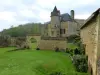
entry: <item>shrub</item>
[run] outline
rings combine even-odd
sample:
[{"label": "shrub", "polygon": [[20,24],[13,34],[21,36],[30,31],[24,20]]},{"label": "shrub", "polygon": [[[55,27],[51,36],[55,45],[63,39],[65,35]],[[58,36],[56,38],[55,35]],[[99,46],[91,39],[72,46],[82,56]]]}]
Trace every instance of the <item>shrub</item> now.
[{"label": "shrub", "polygon": [[55,50],[55,52],[59,52],[60,51],[58,47],[56,47]]},{"label": "shrub", "polygon": [[23,47],[24,49],[24,45],[26,41],[26,37],[17,37],[15,41],[16,45],[18,48],[22,48]]},{"label": "shrub", "polygon": [[76,43],[80,52],[80,54],[84,55],[85,53],[85,45],[81,43],[83,42],[80,41]]},{"label": "shrub", "polygon": [[23,49],[29,49],[31,48],[27,45],[24,45]]},{"label": "shrub", "polygon": [[36,48],[36,50],[40,50],[40,48]]},{"label": "shrub", "polygon": [[74,55],[80,54],[80,50],[76,48],[75,50],[74,48]]},{"label": "shrub", "polygon": [[70,52],[68,48],[66,48],[66,53],[69,53]]},{"label": "shrub", "polygon": [[6,47],[10,46],[11,42],[11,37],[6,35],[0,35],[0,47]]},{"label": "shrub", "polygon": [[73,58],[73,63],[75,67],[75,69],[79,72],[87,72],[88,68],[87,56],[83,55],[74,55]]},{"label": "shrub", "polygon": [[25,47],[28,49],[30,49],[30,47],[28,46]]},{"label": "shrub", "polygon": [[69,50],[70,55],[73,56],[74,55],[73,50],[72,48],[71,50]]}]

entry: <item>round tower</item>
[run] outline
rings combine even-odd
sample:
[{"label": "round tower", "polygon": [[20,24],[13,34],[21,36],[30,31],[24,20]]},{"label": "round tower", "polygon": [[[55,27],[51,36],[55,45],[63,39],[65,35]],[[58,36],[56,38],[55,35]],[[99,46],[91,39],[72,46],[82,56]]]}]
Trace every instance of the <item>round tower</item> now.
[{"label": "round tower", "polygon": [[51,13],[51,36],[54,37],[59,37],[60,35],[60,11],[57,10],[56,6],[55,6],[53,11]]}]

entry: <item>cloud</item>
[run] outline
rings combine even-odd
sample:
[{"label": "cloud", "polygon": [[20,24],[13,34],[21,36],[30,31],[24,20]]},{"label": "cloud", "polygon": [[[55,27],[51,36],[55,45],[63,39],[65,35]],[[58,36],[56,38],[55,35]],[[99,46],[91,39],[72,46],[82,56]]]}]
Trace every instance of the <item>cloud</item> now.
[{"label": "cloud", "polygon": [[90,14],[96,10],[96,9],[100,7],[100,3],[99,5],[100,1],[98,0],[4,0],[0,1],[0,25],[3,25],[1,26],[0,27],[0,31],[5,28],[8,28],[12,26],[10,25],[18,26],[16,25],[30,22],[39,22],[43,23],[47,21],[50,21],[50,14],[54,7],[56,5],[59,10],[60,10],[61,14],[64,13],[70,13],[70,10],[73,9],[75,10],[75,18],[80,18],[85,19],[90,16]]},{"label": "cloud", "polygon": [[10,21],[14,21],[14,18],[13,18],[16,14],[14,12],[10,12],[5,11],[1,12],[0,13],[0,20],[4,20],[10,22]]}]

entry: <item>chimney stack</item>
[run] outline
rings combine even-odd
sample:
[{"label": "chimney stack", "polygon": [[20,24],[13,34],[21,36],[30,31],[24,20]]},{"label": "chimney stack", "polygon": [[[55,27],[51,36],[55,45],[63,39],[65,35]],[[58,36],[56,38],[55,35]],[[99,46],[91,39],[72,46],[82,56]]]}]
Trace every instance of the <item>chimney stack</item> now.
[{"label": "chimney stack", "polygon": [[70,13],[72,19],[74,19],[74,10],[71,10]]}]

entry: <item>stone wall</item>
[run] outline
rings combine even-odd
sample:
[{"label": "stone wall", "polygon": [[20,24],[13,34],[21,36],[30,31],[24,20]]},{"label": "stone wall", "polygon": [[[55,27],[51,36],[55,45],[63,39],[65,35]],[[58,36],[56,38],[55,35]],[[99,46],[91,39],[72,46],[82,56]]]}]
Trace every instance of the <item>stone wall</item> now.
[{"label": "stone wall", "polygon": [[97,75],[100,75],[100,58],[98,58],[97,63]]},{"label": "stone wall", "polygon": [[98,39],[97,42],[98,40],[98,44],[97,48],[98,46],[97,55],[97,75],[100,75],[100,14],[99,13],[98,18],[97,22],[98,20],[97,26],[98,24]]},{"label": "stone wall", "polygon": [[60,24],[61,26],[60,21],[60,17],[58,16],[51,16],[51,28],[50,26],[51,30],[51,37],[55,37],[60,36]]},{"label": "stone wall", "polygon": [[29,44],[30,48],[32,48],[31,45],[31,40],[29,39],[33,38],[36,39],[37,43],[37,47],[41,39],[41,36],[39,35],[30,35],[28,36],[27,37],[27,43]]},{"label": "stone wall", "polygon": [[65,34],[61,34],[62,37],[66,37],[67,35],[68,26],[68,22],[61,22],[61,29],[65,29]]},{"label": "stone wall", "polygon": [[78,32],[79,28],[79,24],[75,23],[77,22],[68,21],[68,27],[67,32],[67,36],[74,35],[78,35],[79,31]]},{"label": "stone wall", "polygon": [[[87,56],[88,54],[88,62],[90,68],[91,67],[93,71],[94,72],[90,72],[94,74],[92,75],[96,75],[96,69],[97,55],[97,40],[98,32],[97,27],[98,29],[97,20],[99,18],[95,18],[91,20],[85,28],[81,29],[81,36],[83,44],[87,45],[86,46],[85,52]],[[92,66],[90,66],[90,65],[91,65]]]},{"label": "stone wall", "polygon": [[39,44],[38,45],[39,48],[43,50],[55,50],[56,46],[57,47],[62,50],[62,49],[65,50],[67,46],[67,41],[63,39],[48,39],[50,40],[46,39],[41,39]]}]

